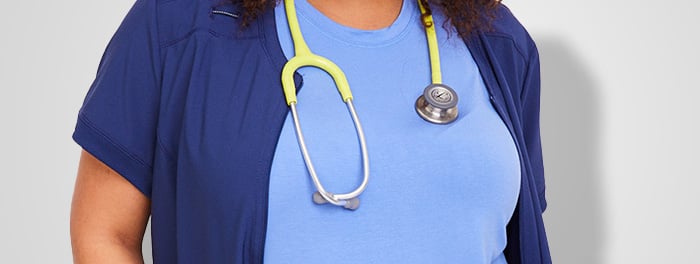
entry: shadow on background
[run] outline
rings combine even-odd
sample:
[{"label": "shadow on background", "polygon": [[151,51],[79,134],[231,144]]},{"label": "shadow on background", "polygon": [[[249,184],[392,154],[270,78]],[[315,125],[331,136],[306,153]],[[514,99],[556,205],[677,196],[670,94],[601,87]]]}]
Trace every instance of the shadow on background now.
[{"label": "shadow on background", "polygon": [[153,264],[152,250],[152,246],[151,241],[152,241],[151,236],[151,224],[149,219],[148,225],[146,229],[143,241],[143,246],[142,250],[144,259],[144,264]]},{"label": "shadow on background", "polygon": [[603,229],[603,213],[600,160],[600,134],[602,123],[601,114],[600,89],[582,61],[578,60],[575,53],[560,39],[545,36],[536,39],[541,61],[542,90],[541,99],[541,128],[547,190],[548,209],[545,213],[545,221],[554,263],[581,264],[594,264],[601,263],[605,240]]}]

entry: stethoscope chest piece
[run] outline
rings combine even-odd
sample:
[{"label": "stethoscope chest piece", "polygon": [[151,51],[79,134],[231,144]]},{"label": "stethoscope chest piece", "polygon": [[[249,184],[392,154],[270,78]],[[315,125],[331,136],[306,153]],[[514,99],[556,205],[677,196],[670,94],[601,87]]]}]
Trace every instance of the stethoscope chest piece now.
[{"label": "stethoscope chest piece", "polygon": [[425,88],[423,94],[416,100],[415,107],[418,114],[426,121],[437,124],[447,124],[453,122],[458,116],[458,108],[457,110],[458,97],[455,91],[449,86],[442,84],[432,84]]}]

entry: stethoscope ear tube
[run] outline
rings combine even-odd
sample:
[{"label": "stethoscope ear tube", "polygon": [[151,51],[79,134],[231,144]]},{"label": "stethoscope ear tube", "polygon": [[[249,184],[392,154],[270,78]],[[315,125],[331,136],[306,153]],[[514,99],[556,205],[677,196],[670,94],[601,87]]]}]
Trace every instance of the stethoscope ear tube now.
[{"label": "stethoscope ear tube", "polygon": [[[306,43],[301,32],[297,18],[293,0],[284,0],[285,8],[290,31],[294,43],[295,55],[283,67],[281,78],[286,101],[291,110],[298,142],[308,171],[317,190],[313,196],[313,201],[318,204],[330,203],[353,211],[359,207],[359,196],[367,187],[369,176],[369,158],[364,133],[352,101],[353,99],[346,76],[338,66],[328,59],[311,52]],[[306,66],[310,66],[318,68],[328,73],[333,79],[342,99],[346,104],[353,120],[357,133],[362,155],[363,177],[362,183],[350,193],[336,194],[326,191],[317,175],[306,146],[297,111],[296,107],[297,101],[295,84],[293,78],[294,71]]]},{"label": "stethoscope ear tube", "polygon": [[362,183],[352,192],[340,194],[334,194],[326,190],[323,186],[316,172],[306,146],[296,107],[296,103],[291,103],[290,105],[297,138],[304,161],[313,183],[317,190],[313,195],[312,199],[317,204],[330,203],[337,206],[341,206],[350,210],[356,210],[359,206],[359,195],[366,189],[369,179],[369,160],[367,146],[365,136],[360,122],[351,98],[346,103],[356,129],[362,157],[363,175]]}]

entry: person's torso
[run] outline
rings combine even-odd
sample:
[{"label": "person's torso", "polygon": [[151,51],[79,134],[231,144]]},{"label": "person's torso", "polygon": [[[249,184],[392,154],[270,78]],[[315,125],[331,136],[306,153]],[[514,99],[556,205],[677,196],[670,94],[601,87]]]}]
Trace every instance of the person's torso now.
[{"label": "person's torso", "polygon": [[[244,8],[239,5],[217,0],[182,1],[164,0],[157,3],[158,34],[160,40],[158,52],[161,58],[160,94],[151,193],[153,254],[155,263],[259,263],[263,261],[268,221],[268,193],[273,159],[278,152],[277,141],[289,140],[295,159],[301,159],[294,137],[287,132],[282,133],[288,113],[279,79],[282,68],[287,59],[280,47],[273,10],[267,10],[243,29],[241,23]],[[524,78],[529,69],[527,59],[536,52],[528,35],[506,7],[500,6],[492,34],[477,33],[472,37],[463,39],[469,48],[484,80],[491,102],[516,140],[520,154],[522,182],[518,202],[518,214],[514,215],[509,225],[506,257],[510,263],[550,263],[540,211],[542,185],[533,179],[524,139],[521,119],[532,119],[533,113],[521,116]],[[423,35],[411,56],[425,56],[419,66],[411,67],[409,77],[423,75],[420,80],[400,90],[415,94],[391,94],[412,104],[401,110],[423,123],[412,108],[415,98],[429,82],[426,50]],[[381,99],[363,95],[362,85],[353,85],[357,77],[350,77],[360,117],[366,126],[377,124],[370,117],[373,107],[369,104]],[[373,172],[359,212],[366,211],[373,202],[372,193],[380,190],[383,173]],[[312,203],[308,177],[303,167],[298,167],[297,183],[305,185],[295,189],[305,193],[302,202]],[[320,171],[322,180],[334,191],[355,187],[354,182],[330,183],[328,171]],[[351,150],[341,154],[349,159],[357,159],[357,143],[353,134],[340,145]],[[359,181],[358,164],[342,169],[350,177],[340,177],[341,181]],[[323,99],[335,107],[344,107],[333,86],[328,85],[330,95]],[[312,112],[300,112],[303,127],[318,125]],[[470,92],[459,91],[458,84],[448,80],[450,72],[445,72],[446,82],[456,88],[465,103]],[[379,151],[375,146],[383,144],[375,134],[368,140],[370,151]],[[312,155],[323,154],[322,144],[311,146]],[[373,169],[384,156],[371,153]],[[352,125],[344,112],[344,117],[336,123],[342,126]],[[299,101],[315,105],[303,92]],[[333,214],[346,214],[341,208],[329,208]],[[406,140],[406,135],[399,130],[395,136],[399,140]],[[455,125],[470,117],[465,111]],[[302,91],[309,89],[305,75]],[[318,166],[325,166],[326,160],[317,160]],[[295,77],[298,86],[303,82],[301,76]],[[354,129],[342,129],[343,133],[352,134]],[[391,206],[410,206],[399,201]],[[308,139],[325,139],[311,134]],[[341,65],[348,73],[353,68]],[[383,139],[394,140],[394,136],[386,137],[382,134]],[[454,42],[461,40],[455,33]],[[402,147],[389,140],[396,148]],[[327,207],[312,205],[323,210]],[[451,185],[451,181],[438,183]]]},{"label": "person's torso", "polygon": [[[297,0],[297,11],[301,30],[312,52],[328,58],[345,71],[353,93],[354,103],[366,134],[370,163],[370,180],[357,211],[351,211],[330,205],[315,205],[310,196],[315,190],[303,161],[297,142],[291,115],[287,116],[276,148],[270,176],[268,222],[265,249],[265,263],[449,263],[456,262],[479,263],[505,263],[506,228],[516,204],[520,185],[520,167],[518,153],[511,135],[492,105],[476,64],[461,38],[454,31],[449,33],[441,26],[436,27],[444,82],[455,90],[459,97],[459,118],[451,124],[437,125],[422,120],[414,109],[416,99],[430,82],[430,64],[426,39],[416,1],[406,0],[399,16],[391,26],[380,30],[368,31],[349,28],[335,23],[303,0]],[[361,182],[362,168],[355,128],[331,78],[320,69],[307,67],[298,71],[303,78],[303,86],[298,94],[298,112],[311,157],[324,187],[333,193],[351,192]],[[282,48],[289,59],[294,54],[283,6],[277,6],[276,11],[277,30]],[[435,25],[443,25],[444,18],[438,10],[434,10]]]}]

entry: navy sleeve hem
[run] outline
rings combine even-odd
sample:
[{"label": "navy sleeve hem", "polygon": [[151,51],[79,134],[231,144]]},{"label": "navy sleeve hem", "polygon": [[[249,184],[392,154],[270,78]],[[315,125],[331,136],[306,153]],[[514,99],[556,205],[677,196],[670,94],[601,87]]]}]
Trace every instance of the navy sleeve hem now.
[{"label": "navy sleeve hem", "polygon": [[75,130],[72,136],[73,140],[84,149],[118,173],[127,180],[141,192],[150,199],[151,195],[151,181],[152,167],[130,154],[120,145],[112,141],[109,137],[93,126],[89,120],[84,115],[80,114],[78,120]]}]

